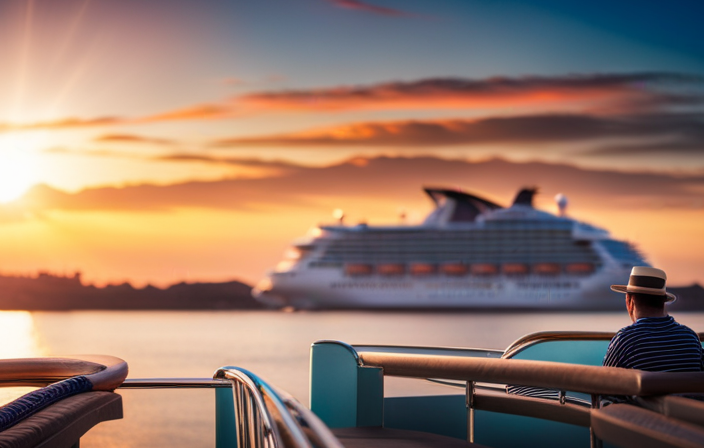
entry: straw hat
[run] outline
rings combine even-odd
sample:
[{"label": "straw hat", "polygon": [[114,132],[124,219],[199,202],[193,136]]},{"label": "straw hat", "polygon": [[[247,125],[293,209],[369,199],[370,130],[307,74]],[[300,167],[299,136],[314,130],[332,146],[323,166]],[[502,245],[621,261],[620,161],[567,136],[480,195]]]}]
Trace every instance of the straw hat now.
[{"label": "straw hat", "polygon": [[673,293],[666,292],[666,273],[662,270],[650,267],[640,266],[634,266],[631,272],[628,285],[611,285],[611,290],[623,293],[639,293],[666,297],[665,303],[673,302],[677,299]]}]

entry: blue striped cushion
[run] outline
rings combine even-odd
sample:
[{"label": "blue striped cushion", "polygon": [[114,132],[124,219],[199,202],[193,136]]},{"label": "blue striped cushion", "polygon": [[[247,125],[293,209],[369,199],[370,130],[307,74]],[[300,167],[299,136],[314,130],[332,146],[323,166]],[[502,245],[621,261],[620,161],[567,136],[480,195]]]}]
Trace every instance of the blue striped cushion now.
[{"label": "blue striped cushion", "polygon": [[0,432],[14,425],[42,409],[65,398],[81,393],[91,391],[93,386],[89,379],[84,376],[78,376],[55,383],[43,388],[30,392],[0,408]]}]

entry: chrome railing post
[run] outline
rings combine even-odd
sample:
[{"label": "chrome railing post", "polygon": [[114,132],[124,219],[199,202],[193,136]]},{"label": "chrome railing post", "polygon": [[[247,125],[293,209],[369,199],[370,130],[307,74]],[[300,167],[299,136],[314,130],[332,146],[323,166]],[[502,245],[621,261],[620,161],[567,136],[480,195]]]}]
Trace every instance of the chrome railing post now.
[{"label": "chrome railing post", "polygon": [[248,443],[247,448],[258,448],[256,436],[256,431],[259,429],[255,427],[254,414],[256,410],[254,406],[252,393],[253,392],[246,388],[244,390],[245,401],[244,399],[246,417],[247,427],[247,441]]},{"label": "chrome railing post", "polygon": [[236,415],[236,420],[238,436],[238,448],[248,448],[249,446],[247,439],[248,425],[243,386],[239,383],[235,382],[233,384],[233,391],[235,403]]},{"label": "chrome railing post", "polygon": [[254,431],[254,439],[256,447],[263,446],[268,446],[264,443],[265,439],[264,429],[259,417],[260,415],[258,411],[252,398],[251,402],[252,406],[251,411],[252,427]]},{"label": "chrome railing post", "polygon": [[313,446],[303,428],[314,428],[313,437],[324,442],[320,447],[343,448],[329,430],[322,425],[313,413],[299,406],[292,398],[270,386],[252,373],[238,367],[224,367],[215,372],[214,378],[229,380],[232,385],[235,403],[239,448],[309,448]]},{"label": "chrome railing post", "polygon": [[[594,431],[593,427],[590,426],[590,448],[603,448],[603,443],[597,436]],[[601,395],[591,394],[591,409],[599,409],[601,406]]]},{"label": "chrome railing post", "polygon": [[466,386],[466,397],[467,419],[467,439],[469,443],[474,443],[475,420],[475,407],[474,403],[475,399],[475,381],[467,381]]}]

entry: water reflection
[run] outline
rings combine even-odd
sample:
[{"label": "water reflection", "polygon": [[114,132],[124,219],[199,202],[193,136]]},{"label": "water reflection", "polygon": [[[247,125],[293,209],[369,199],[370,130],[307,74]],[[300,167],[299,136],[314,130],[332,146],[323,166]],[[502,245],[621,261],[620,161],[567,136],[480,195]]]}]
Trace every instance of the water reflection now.
[{"label": "water reflection", "polygon": [[[11,358],[40,357],[45,355],[39,344],[35,325],[33,317],[31,313],[24,311],[0,311],[0,358],[4,359]],[[0,406],[9,402],[33,389],[28,387],[10,387],[8,388],[0,388]]]},{"label": "water reflection", "polygon": [[33,317],[31,313],[26,311],[0,311],[0,358],[10,358],[35,357],[44,355],[39,346]]}]

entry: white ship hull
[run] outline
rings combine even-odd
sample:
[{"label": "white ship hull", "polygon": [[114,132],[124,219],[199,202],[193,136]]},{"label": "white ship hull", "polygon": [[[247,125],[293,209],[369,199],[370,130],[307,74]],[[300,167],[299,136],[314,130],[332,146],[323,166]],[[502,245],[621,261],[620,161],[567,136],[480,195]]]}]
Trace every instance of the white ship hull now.
[{"label": "white ship hull", "polygon": [[629,273],[627,269],[593,274],[587,277],[562,275],[548,278],[541,276],[527,276],[519,278],[507,276],[450,278],[438,276],[430,276],[421,279],[407,277],[394,278],[375,276],[359,278],[346,276],[336,269],[318,269],[314,272],[308,271],[276,273],[270,277],[271,285],[268,291],[260,290],[256,292],[258,300],[275,307],[288,306],[298,309],[345,308],[399,308],[492,309],[501,308],[524,309],[571,309],[590,310],[619,309],[624,306],[619,297],[604,286],[619,282]]}]

